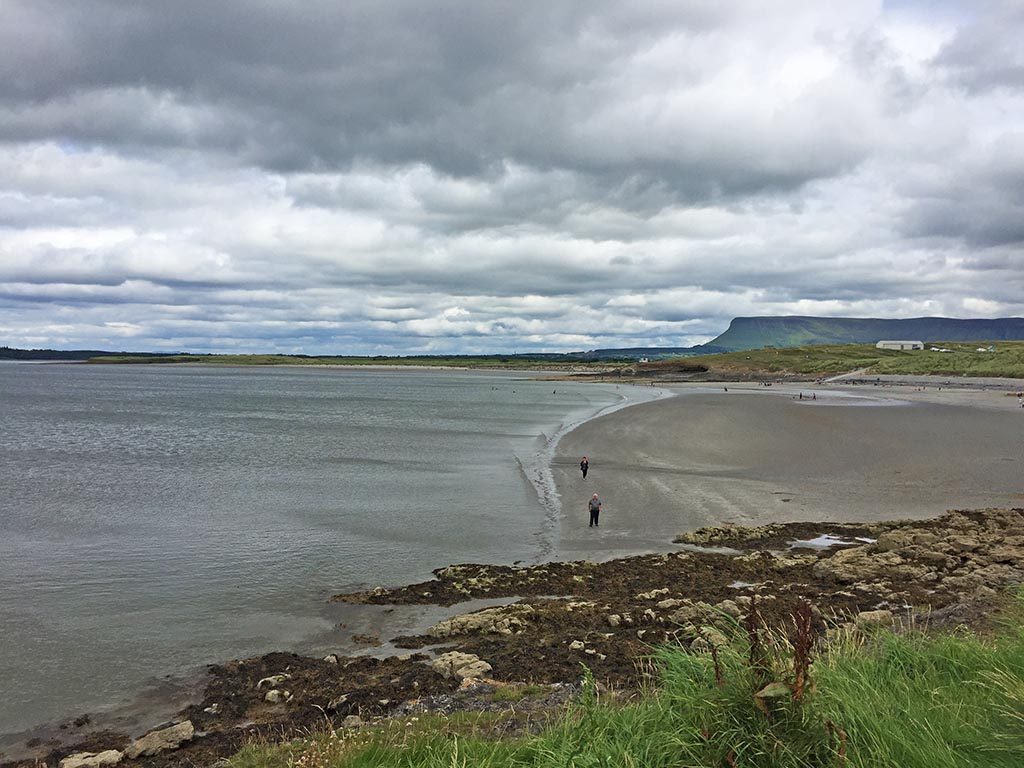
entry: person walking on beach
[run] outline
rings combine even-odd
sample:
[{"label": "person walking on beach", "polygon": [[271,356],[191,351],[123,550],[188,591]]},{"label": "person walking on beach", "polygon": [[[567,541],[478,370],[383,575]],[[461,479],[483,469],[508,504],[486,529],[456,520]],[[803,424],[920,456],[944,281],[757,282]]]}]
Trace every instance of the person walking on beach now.
[{"label": "person walking on beach", "polygon": [[580,467],[583,479],[586,479],[589,467],[589,461],[587,456],[583,456],[580,463]]},{"label": "person walking on beach", "polygon": [[594,493],[589,502],[590,523],[588,527],[599,527],[599,517],[602,505],[597,493]]}]

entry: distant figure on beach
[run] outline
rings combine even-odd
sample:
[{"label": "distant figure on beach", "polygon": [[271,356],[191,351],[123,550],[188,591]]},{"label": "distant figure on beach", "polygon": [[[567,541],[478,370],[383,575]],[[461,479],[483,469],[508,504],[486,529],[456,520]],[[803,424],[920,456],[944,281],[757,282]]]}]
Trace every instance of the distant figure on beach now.
[{"label": "distant figure on beach", "polygon": [[589,467],[589,461],[587,456],[583,456],[580,464],[580,468],[582,475],[583,479],[586,479]]},{"label": "distant figure on beach", "polygon": [[599,517],[602,505],[597,493],[594,493],[589,502],[590,523],[588,527],[599,527]]}]

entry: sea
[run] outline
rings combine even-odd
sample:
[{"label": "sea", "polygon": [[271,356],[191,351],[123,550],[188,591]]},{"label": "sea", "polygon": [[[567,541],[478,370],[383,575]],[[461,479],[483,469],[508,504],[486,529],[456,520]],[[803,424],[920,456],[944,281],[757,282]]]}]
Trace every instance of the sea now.
[{"label": "sea", "polygon": [[650,387],[551,380],[511,373],[389,368],[243,367],[2,363],[0,375],[0,734],[17,734],[45,722],[130,707],[145,690],[155,699],[208,664],[278,650],[305,652],[346,648],[354,626],[328,602],[333,593],[428,579],[433,569],[455,562],[533,563],[557,557],[561,509],[549,466],[558,437],[589,418],[662,394]]}]

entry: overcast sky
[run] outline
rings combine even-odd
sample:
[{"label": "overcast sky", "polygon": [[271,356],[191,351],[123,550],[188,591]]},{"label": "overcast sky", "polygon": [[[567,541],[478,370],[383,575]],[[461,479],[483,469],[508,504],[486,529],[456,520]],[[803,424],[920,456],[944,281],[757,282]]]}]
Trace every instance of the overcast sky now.
[{"label": "overcast sky", "polygon": [[993,317],[1024,314],[1024,2],[735,1],[573,2],[186,0],[0,0],[0,345],[30,347],[380,354],[421,352],[542,351],[699,343],[719,334],[736,314]]}]

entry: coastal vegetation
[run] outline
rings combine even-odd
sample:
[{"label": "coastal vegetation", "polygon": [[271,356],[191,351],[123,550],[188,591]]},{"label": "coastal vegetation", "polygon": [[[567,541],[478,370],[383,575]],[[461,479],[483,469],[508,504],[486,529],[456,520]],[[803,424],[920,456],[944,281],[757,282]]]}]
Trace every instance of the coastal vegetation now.
[{"label": "coastal vegetation", "polygon": [[768,631],[753,622],[735,623],[730,639],[707,653],[693,653],[672,645],[653,649],[648,659],[652,673],[642,697],[623,703],[605,694],[584,666],[580,696],[565,711],[534,734],[500,738],[502,732],[525,730],[513,724],[515,713],[466,712],[393,719],[373,729],[326,729],[309,737],[278,744],[250,744],[227,762],[231,768],[329,768],[489,766],[495,768],[586,766],[888,766],[934,768],[961,766],[1020,766],[1024,758],[1024,599],[1014,594],[997,629],[984,635],[963,631],[936,634],[914,628],[901,632],[880,628],[844,632],[825,645],[813,645],[809,604],[797,611],[790,632]]},{"label": "coastal vegetation", "polygon": [[707,377],[726,380],[789,375],[820,377],[860,371],[866,375],[891,375],[982,376],[1024,378],[1024,341],[986,342],[963,343],[945,342],[927,346],[924,350],[901,351],[877,349],[874,344],[819,345],[785,348],[765,348],[646,363],[639,366],[636,373],[643,375],[703,374]]},{"label": "coastal vegetation", "polygon": [[241,354],[103,355],[90,358],[88,363],[101,364],[192,364],[235,366],[373,366],[519,369],[528,370],[562,370],[581,367],[606,369],[611,365],[623,365],[632,361],[621,359],[612,359],[597,361],[584,359],[582,354],[533,354],[380,356],[323,356],[256,354]]}]

